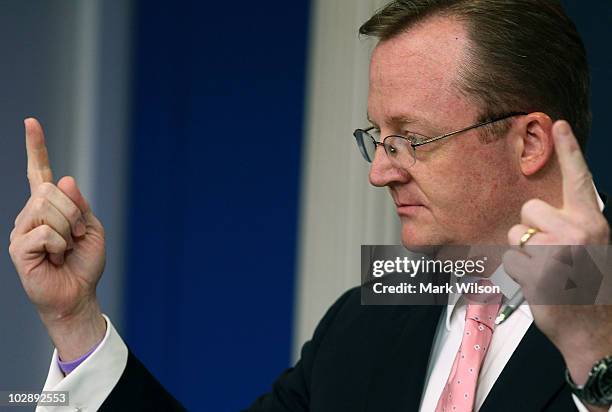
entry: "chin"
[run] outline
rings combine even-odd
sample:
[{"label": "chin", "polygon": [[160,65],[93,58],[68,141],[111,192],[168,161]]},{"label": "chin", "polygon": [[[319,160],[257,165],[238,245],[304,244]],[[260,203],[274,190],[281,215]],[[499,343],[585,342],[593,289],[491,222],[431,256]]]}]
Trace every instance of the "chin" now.
[{"label": "chin", "polygon": [[401,235],[402,243],[406,248],[415,252],[429,250],[431,246],[445,245],[453,243],[452,241],[444,231],[431,224],[419,224],[413,221],[406,221],[402,218],[402,224]]}]

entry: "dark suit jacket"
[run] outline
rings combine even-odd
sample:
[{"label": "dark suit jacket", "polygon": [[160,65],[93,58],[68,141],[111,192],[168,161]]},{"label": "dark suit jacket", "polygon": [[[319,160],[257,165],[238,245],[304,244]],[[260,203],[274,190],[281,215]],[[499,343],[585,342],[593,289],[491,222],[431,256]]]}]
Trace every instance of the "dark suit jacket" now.
[{"label": "dark suit jacket", "polygon": [[[248,409],[253,412],[340,411],[404,412],[418,411],[431,347],[443,306],[361,306],[359,289],[355,288],[345,293],[329,310],[318,326],[311,341],[304,345],[297,365],[282,374],[274,384],[271,392],[261,397]],[[485,412],[516,411],[576,411],[569,388],[564,381],[564,363],[558,351],[538,329],[532,325],[487,397],[481,411]],[[184,410],[147,371],[130,351],[127,367],[115,388],[102,406],[102,411],[177,411]]]},{"label": "dark suit jacket", "polygon": [[[359,287],[348,291],[330,308],[318,326],[311,340],[303,346],[300,359],[296,365],[283,373],[273,385],[271,392],[258,398],[248,410],[252,412],[292,412],[296,411],[331,412],[405,412],[418,411],[429,357],[442,306],[361,306]],[[536,327],[532,325],[498,378],[480,410],[484,412],[577,411],[570,390],[564,380],[565,365],[560,353]],[[120,380],[102,406],[101,411],[180,411],[184,409],[155,379],[130,351],[127,367]],[[610,222],[610,207],[604,213]]]}]

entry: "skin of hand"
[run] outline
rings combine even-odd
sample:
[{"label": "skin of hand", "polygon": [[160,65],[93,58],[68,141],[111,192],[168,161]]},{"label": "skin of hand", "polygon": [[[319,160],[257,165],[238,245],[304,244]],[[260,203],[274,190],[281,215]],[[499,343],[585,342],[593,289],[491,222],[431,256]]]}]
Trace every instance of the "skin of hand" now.
[{"label": "skin of hand", "polygon": [[[521,249],[512,249],[505,254],[503,260],[505,269],[521,286],[527,301],[530,305],[536,325],[555,345],[563,356],[574,383],[584,384],[594,363],[606,356],[612,355],[612,305],[567,305],[537,304],[538,294],[545,293],[546,277],[560,274],[551,270],[533,270],[538,258],[537,253],[544,252],[547,248],[538,248],[537,245],[599,245],[607,251],[610,240],[610,228],[599,207],[590,172],[569,124],[563,120],[554,123],[553,132],[554,144],[562,175],[563,205],[558,209],[539,199],[530,200],[524,204],[521,214],[521,223],[514,226],[507,232],[510,245],[519,245],[520,239],[530,227],[537,228],[538,232],[529,239],[527,245]],[[610,278],[610,270],[601,263],[603,278]],[[587,406],[593,411],[609,409]],[[583,277],[587,274],[576,274]]]},{"label": "skin of hand", "polygon": [[103,227],[93,213],[72,177],[64,177],[54,184],[42,127],[36,119],[31,118],[24,120],[27,157],[27,176],[29,181],[31,196],[15,220],[15,226],[10,235],[9,252],[27,295],[36,308],[62,360],[71,361],[82,355],[103,339],[106,329],[106,322],[102,316],[96,296],[96,288],[104,268],[105,260],[105,240]]}]

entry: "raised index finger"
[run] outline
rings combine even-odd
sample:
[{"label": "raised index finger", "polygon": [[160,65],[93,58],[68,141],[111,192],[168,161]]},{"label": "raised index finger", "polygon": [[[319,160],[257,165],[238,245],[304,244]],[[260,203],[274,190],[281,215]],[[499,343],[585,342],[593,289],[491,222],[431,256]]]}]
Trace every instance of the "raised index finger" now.
[{"label": "raised index finger", "polygon": [[556,153],[559,160],[563,184],[563,207],[573,209],[580,208],[599,209],[592,177],[578,143],[573,133],[569,124],[565,121],[557,121],[553,126],[553,133]]},{"label": "raised index finger", "polygon": [[42,183],[47,182],[52,182],[53,178],[52,171],[49,164],[47,148],[46,148],[43,130],[39,122],[33,118],[29,118],[24,120],[26,137],[27,165],[27,176],[29,181],[31,193]]}]

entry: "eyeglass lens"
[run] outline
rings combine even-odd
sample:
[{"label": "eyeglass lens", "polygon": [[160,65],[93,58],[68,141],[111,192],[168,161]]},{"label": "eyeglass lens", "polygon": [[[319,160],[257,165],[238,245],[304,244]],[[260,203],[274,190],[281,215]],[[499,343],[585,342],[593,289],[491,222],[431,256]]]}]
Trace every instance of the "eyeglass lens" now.
[{"label": "eyeglass lens", "polygon": [[[409,142],[404,138],[392,135],[385,138],[383,142],[385,152],[387,156],[396,167],[409,167],[415,164],[416,158],[415,150]],[[368,132],[361,130],[357,130],[354,135],[356,139],[357,144],[362,155],[367,162],[372,162],[374,158],[377,145],[375,142],[379,141],[381,135],[373,130]]]}]

